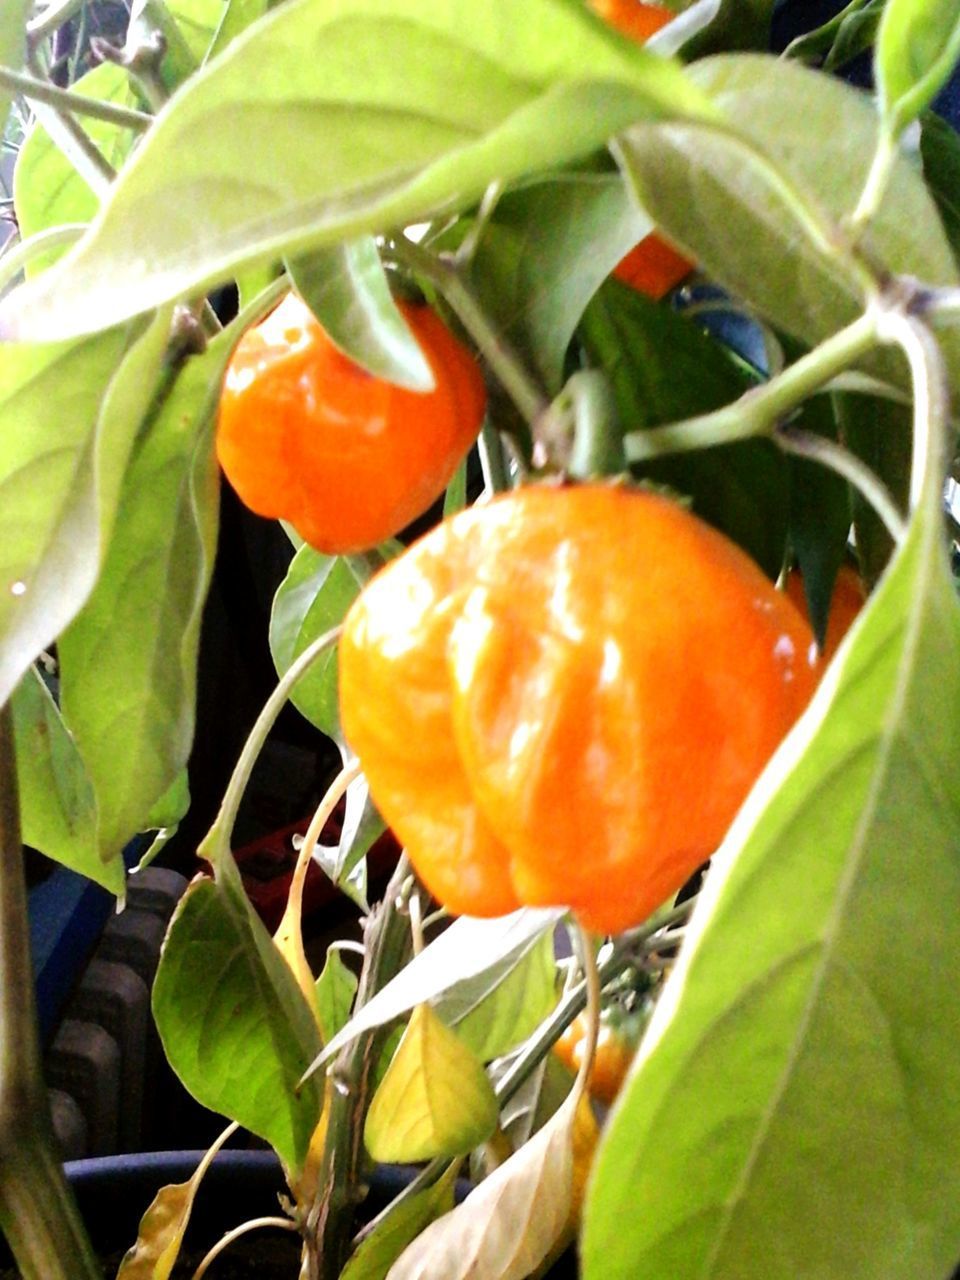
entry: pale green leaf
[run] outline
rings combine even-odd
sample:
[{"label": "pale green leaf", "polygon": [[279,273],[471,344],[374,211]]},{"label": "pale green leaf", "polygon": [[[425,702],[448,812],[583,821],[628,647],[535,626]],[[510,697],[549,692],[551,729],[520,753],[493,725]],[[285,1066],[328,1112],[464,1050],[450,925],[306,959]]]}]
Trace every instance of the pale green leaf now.
[{"label": "pale green leaf", "polygon": [[[861,284],[852,272],[851,259],[838,248],[833,256],[817,248],[798,222],[795,210],[771,185],[771,164],[833,228],[851,214],[860,197],[877,143],[878,119],[868,98],[848,85],[800,66],[764,56],[710,58],[689,68],[688,73],[736,125],[736,137],[685,124],[646,125],[630,130],[622,146],[623,163],[649,213],[709,274],[784,330],[810,347],[857,317],[865,305]],[[956,284],[958,274],[934,205],[914,164],[899,156],[885,198],[870,228],[870,255],[891,271],[939,284]],[[864,366],[903,385],[903,366],[893,354],[880,354]],[[942,347],[960,382],[960,335],[944,331]]]},{"label": "pale green leaf", "polygon": [[478,983],[474,991],[465,985],[456,993],[441,997],[434,1007],[447,1024],[455,1027],[458,1037],[485,1063],[505,1054],[527,1039],[556,1006],[558,998],[557,977],[552,931],[546,931],[525,954],[521,955],[512,969],[505,972],[493,990],[487,990],[490,978]]},{"label": "pale green leaf", "polygon": [[123,860],[119,855],[104,863],[98,855],[96,803],[94,793],[75,744],[64,725],[57,706],[39,674],[31,668],[12,694],[12,711],[22,834],[25,843],[65,866],[98,882],[118,897],[123,896],[125,877]]},{"label": "pale green leaf", "polygon": [[453,0],[428,6],[414,0],[290,0],[253,25],[170,101],[122,174],[89,234],[56,267],[9,296],[0,308],[0,325],[7,336],[66,336],[96,328],[228,278],[244,263],[265,262],[423,219],[440,210],[472,204],[494,178],[505,182],[585,156],[638,118],[714,118],[713,107],[677,64],[618,38],[576,4],[555,0],[527,0],[520,11],[513,0]]},{"label": "pale green leaf", "polygon": [[235,870],[224,884],[205,879],[193,882],[181,900],[170,926],[153,989],[153,1011],[169,1063],[197,1101],[245,1126],[271,1144],[288,1167],[299,1169],[322,1110],[322,1083],[315,1077],[300,1086],[300,1079],[320,1045],[316,1021],[293,976],[246,899]]},{"label": "pale green leaf", "polygon": [[426,1003],[415,1008],[367,1113],[364,1131],[365,1149],[378,1162],[413,1162],[464,1155],[491,1136],[496,1126],[498,1109],[492,1086],[479,1059],[433,1012]]},{"label": "pale green leaf", "polygon": [[960,967],[952,940],[960,911],[960,614],[943,546],[938,477],[934,477],[904,545],[841,648],[809,710],[759,783],[715,859],[687,941],[606,1133],[588,1198],[582,1252],[585,1280],[795,1280],[799,1275],[835,1280],[938,1280],[950,1272],[960,1251],[960,1118],[954,1105],[960,1086],[955,1037],[960,1017]]},{"label": "pale green leaf", "polygon": [[[124,414],[109,412],[111,379],[126,387],[125,358],[131,335],[125,330],[113,330],[75,343],[46,346],[0,344],[0,705],[4,702],[25,671],[79,610],[93,587],[112,522],[123,465],[139,422]],[[130,361],[139,366],[141,355],[136,345],[129,350]]]},{"label": "pale green leaf", "polygon": [[393,299],[374,238],[368,236],[323,250],[287,263],[287,268],[297,292],[310,308],[333,342],[348,356],[374,376],[418,392],[431,392],[436,387],[433,373],[407,323]]},{"label": "pale green leaf", "polygon": [[536,943],[545,931],[551,931],[564,912],[555,908],[524,909],[493,919],[458,918],[405,966],[403,970],[370,999],[348,1024],[324,1049],[323,1058],[327,1059],[357,1035],[395,1019],[418,1005],[448,993],[455,999],[462,993],[457,988],[468,987],[468,1002],[479,1002],[481,991],[491,992],[501,980]]},{"label": "pale green leaf", "polygon": [[221,19],[205,59],[211,59],[224,51],[228,45],[250,25],[265,14],[271,6],[268,0],[226,0]]},{"label": "pale green leaf", "polygon": [[897,135],[927,107],[948,79],[960,55],[960,0],[887,0],[879,24],[875,55],[875,76],[881,110],[892,132]]},{"label": "pale green leaf", "polygon": [[498,204],[493,222],[486,228],[472,264],[471,275],[476,292],[504,335],[529,359],[551,393],[559,391],[567,348],[587,303],[616,264],[652,228],[649,218],[631,201],[621,179],[615,174],[583,173],[556,176],[504,196]]},{"label": "pale green leaf", "polygon": [[341,1274],[340,1280],[384,1280],[392,1264],[408,1245],[432,1222],[452,1209],[459,1162],[454,1162],[433,1185],[401,1202],[370,1233],[363,1238]]},{"label": "pale green leaf", "polygon": [[115,530],[99,582],[86,605],[60,639],[62,706],[98,796],[100,844],[105,854],[114,853],[151,822],[150,812],[184,768],[192,745],[197,657],[201,617],[215,554],[218,513],[218,475],[213,454],[212,420],[232,337],[226,333],[183,366],[134,452],[123,485]]},{"label": "pale green leaf", "polygon": [[325,1042],[330,1040],[348,1021],[358,986],[357,978],[343,961],[337,948],[329,947],[326,962],[315,984],[315,998],[322,1037]]},{"label": "pale green leaf", "polygon": [[[274,599],[269,628],[270,649],[278,674],[282,675],[309,644],[340,623],[364,584],[383,560],[375,550],[369,557],[330,557],[304,544],[295,555]],[[311,668],[293,689],[291,701],[310,722],[338,743],[342,741],[339,717],[336,647],[331,647]]]},{"label": "pale green leaf", "polygon": [[530,1140],[489,1175],[462,1204],[426,1228],[400,1257],[388,1273],[388,1280],[524,1280],[550,1255],[565,1231],[571,1211],[573,1192],[573,1131],[577,1099],[572,1093],[562,1107]]}]

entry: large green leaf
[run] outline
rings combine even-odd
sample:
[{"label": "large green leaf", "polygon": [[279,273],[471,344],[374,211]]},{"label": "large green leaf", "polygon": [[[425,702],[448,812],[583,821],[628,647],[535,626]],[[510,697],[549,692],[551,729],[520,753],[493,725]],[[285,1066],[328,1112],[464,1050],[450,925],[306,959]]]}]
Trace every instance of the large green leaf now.
[{"label": "large green leaf", "polygon": [[120,484],[130,448],[152,390],[163,332],[155,326],[131,347],[128,329],[112,330],[78,342],[42,346],[0,344],[0,705],[4,702],[30,664],[74,616],[92,590],[115,513]]},{"label": "large green leaf", "polygon": [[[834,229],[857,205],[877,141],[877,116],[865,94],[820,73],[770,57],[734,56],[708,59],[689,68],[688,74],[736,124],[736,138],[690,124],[642,125],[630,130],[621,147],[626,172],[636,183],[642,201],[656,221],[716,279],[809,347],[854,319],[864,308],[862,288],[846,254],[821,252],[799,224],[792,207],[771,184],[768,168],[756,158],[765,155]],[[889,269],[935,283],[956,284],[957,270],[933,203],[914,165],[900,156],[883,204],[868,233],[869,252]],[[956,381],[960,383],[960,337],[952,332],[942,340]],[[884,355],[871,368],[903,382],[902,364]]]},{"label": "large green leaf", "polygon": [[897,135],[926,108],[946,82],[960,55],[960,0],[887,0],[879,25],[874,66],[880,107],[888,127]]},{"label": "large green leaf", "polygon": [[[755,377],[724,348],[686,318],[614,281],[603,287],[586,312],[580,333],[592,361],[604,369],[612,381],[621,423],[628,431],[712,411],[735,399],[755,384]],[[634,469],[639,476],[672,487],[692,498],[695,511],[744,547],[772,578],[777,576],[783,560],[788,514],[788,469],[784,457],[767,441],[749,441],[655,460]]]},{"label": "large green leaf", "polygon": [[289,1168],[299,1169],[321,1112],[322,1083],[317,1076],[298,1087],[299,1080],[320,1045],[316,1022],[291,972],[247,902],[235,871],[219,884],[206,879],[193,882],[172,919],[153,989],[153,1010],[168,1061],[193,1096],[204,1105],[235,1120],[269,1142]]},{"label": "large green leaf", "polygon": [[105,856],[113,853],[146,825],[153,805],[171,786],[186,763],[192,743],[197,655],[201,615],[213,565],[218,518],[218,475],[213,452],[212,423],[224,368],[232,348],[233,334],[224,333],[201,356],[187,360],[137,448],[124,481],[115,529],[101,577],[88,603],[61,638],[62,706],[97,792],[101,843]]},{"label": "large green leaf", "polygon": [[586,1279],[683,1280],[942,1280],[960,1256],[960,1116],[955,1105],[960,1083],[955,1031],[960,1021],[960,960],[953,944],[960,912],[960,616],[947,565],[935,482],[901,551],[831,667],[808,713],[765,775],[715,860],[682,954],[602,1145],[587,1205],[583,1253]]},{"label": "large green leaf", "polygon": [[66,728],[55,703],[39,674],[30,669],[14,691],[12,701],[17,774],[23,841],[56,861],[100,883],[117,897],[123,895],[125,876],[123,860],[118,856],[104,863],[98,855],[95,795],[74,742]]},{"label": "large green leaf", "polygon": [[[101,201],[56,144],[42,124],[37,122],[27,137],[17,159],[14,188],[15,206],[21,235],[25,238],[48,228],[64,224],[90,222],[96,214]],[[86,96],[126,107],[141,107],[126,70],[114,63],[104,63],[77,81],[75,89]],[[129,153],[136,135],[130,130],[109,122],[89,118],[83,122],[85,131],[111,166],[119,169]],[[33,260],[28,273],[34,274],[61,254],[62,249]]]},{"label": "large green leaf", "polygon": [[528,359],[552,393],[560,389],[566,350],[587,303],[622,256],[651,229],[650,219],[633,205],[617,174],[582,173],[561,175],[527,186],[500,199],[493,222],[485,230],[471,272],[477,295],[506,338]]},{"label": "large green leaf", "polygon": [[59,336],[85,332],[226,278],[242,263],[274,259],[417,220],[454,204],[468,206],[493,179],[506,181],[583,156],[638,118],[713,118],[710,100],[692,86],[681,66],[618,38],[574,0],[528,0],[519,10],[513,0],[448,0],[428,6],[409,0],[290,0],[250,28],[172,99],[111,191],[109,201],[88,234],[57,268],[6,299],[0,317],[5,334]]}]

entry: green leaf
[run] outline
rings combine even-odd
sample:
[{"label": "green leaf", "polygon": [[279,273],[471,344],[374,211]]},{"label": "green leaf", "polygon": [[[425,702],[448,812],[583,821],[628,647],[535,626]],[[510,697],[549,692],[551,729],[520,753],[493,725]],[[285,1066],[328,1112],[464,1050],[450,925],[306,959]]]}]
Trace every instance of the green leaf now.
[{"label": "green leaf", "polygon": [[[367,873],[365,855],[387,827],[372,801],[366,779],[361,775],[349,786],[346,797],[346,805],[340,840],[336,849],[318,845],[314,856],[330,879],[366,913],[369,909],[367,898]],[[354,757],[348,748],[340,744],[341,756],[345,767]]]},{"label": "green leaf", "polygon": [[935,478],[895,561],[846,639],[811,706],[764,776],[714,861],[683,950],[603,1141],[588,1197],[582,1251],[585,1279],[796,1280],[797,1275],[863,1280],[937,1280],[955,1266],[960,1235],[960,1118],[953,1103],[960,1086],[954,1031],[960,1019],[960,963],[949,945],[960,910],[960,739],[960,616],[942,541],[939,485]]},{"label": "green leaf", "polygon": [[325,965],[315,984],[315,996],[322,1037],[325,1042],[330,1040],[348,1021],[358,986],[357,978],[343,961],[338,950],[331,946],[328,950]]},{"label": "green leaf", "polygon": [[297,292],[310,308],[331,339],[343,352],[373,375],[416,392],[432,392],[436,386],[433,373],[417,342],[393,299],[374,238],[367,236],[354,241],[317,251],[308,257],[287,263],[287,268]]},{"label": "green leaf", "polygon": [[299,1170],[322,1108],[322,1083],[314,1076],[300,1087],[298,1083],[320,1044],[315,1020],[290,970],[247,901],[238,883],[197,880],[188,888],[172,919],[153,989],[153,1011],[168,1061],[187,1089],[203,1105],[235,1120],[270,1143],[288,1167]]},{"label": "green leaf", "polygon": [[505,337],[524,355],[543,380],[547,390],[555,394],[561,387],[565,354],[587,303],[616,264],[651,228],[650,220],[630,199],[621,179],[615,174],[585,173],[561,175],[529,185],[500,199],[493,221],[486,227],[470,270],[476,294]]},{"label": "green leaf", "polygon": [[227,0],[221,19],[206,57],[209,60],[221,53],[236,37],[240,35],[254,22],[263,16],[271,6],[268,0]]},{"label": "green leaf", "polygon": [[462,1204],[426,1228],[400,1257],[390,1272],[390,1280],[485,1280],[526,1280],[549,1255],[566,1228],[571,1211],[573,1191],[573,1133],[577,1096],[572,1093],[562,1107],[530,1140],[489,1175]]},{"label": "green leaf", "polygon": [[[882,398],[853,394],[845,394],[837,396],[837,408],[842,442],[863,460],[885,484],[902,511],[907,508],[912,445],[911,414],[909,407]],[[889,561],[893,548],[890,533],[871,505],[858,493],[853,493],[852,512],[858,559],[864,580],[870,585],[875,583]]]},{"label": "green leaf", "polygon": [[[27,669],[79,610],[93,587],[114,516],[123,466],[139,422],[112,408],[127,400],[127,368],[139,367],[143,354],[138,343],[128,350],[131,334],[122,328],[69,344],[42,346],[0,344],[0,706]],[[149,330],[141,342],[152,343]]]},{"label": "green leaf", "polygon": [[557,977],[552,931],[545,931],[527,952],[520,955],[512,968],[505,970],[496,986],[489,991],[489,975],[472,992],[469,985],[439,998],[434,1007],[444,1022],[455,1028],[458,1036],[481,1061],[488,1062],[509,1052],[529,1037],[556,1006],[558,998]]},{"label": "green leaf", "polygon": [[[789,542],[802,574],[811,623],[819,643],[825,637],[830,603],[837,572],[845,559],[852,521],[851,494],[848,484],[828,467],[792,456],[789,460]],[[838,439],[838,406],[835,397],[817,394],[803,404],[793,420],[800,429],[834,441]],[[784,344],[790,359],[797,359],[803,352],[785,339]],[[883,433],[871,423],[871,441],[877,443]]]},{"label": "green leaf", "polygon": [[[732,354],[685,317],[612,280],[588,307],[580,334],[591,360],[606,371],[613,386],[620,419],[627,430],[636,430],[712,411],[732,401],[755,384],[755,377]],[[788,467],[782,454],[767,441],[749,441],[660,459],[633,469],[639,477],[667,485],[692,498],[695,511],[738,543],[774,578],[783,562],[788,512]]]},{"label": "green leaf", "polygon": [[960,136],[952,126],[936,114],[929,112],[922,117],[920,149],[926,183],[937,205],[946,234],[956,257],[960,257]]},{"label": "green leaf", "polygon": [[266,262],[423,219],[452,205],[468,207],[494,179],[505,182],[585,156],[637,118],[711,118],[716,114],[679,65],[621,39],[572,2],[530,0],[519,10],[513,0],[456,0],[426,7],[418,0],[290,0],[255,24],[173,98],[114,185],[105,209],[83,240],[56,267],[9,296],[0,308],[0,326],[7,337],[58,337],[85,332],[226,279],[243,263]]},{"label": "green leaf", "polygon": [[54,700],[38,673],[30,668],[12,694],[12,707],[17,774],[23,842],[58,862],[90,878],[118,897],[123,896],[125,880],[124,863],[119,855],[105,862],[98,855],[96,803],[94,793],[73,739],[67,731]]},{"label": "green leaf", "polygon": [[463,509],[467,504],[467,460],[465,457],[459,465],[445,493],[443,507],[443,518],[445,519]]},{"label": "green leaf", "polygon": [[480,1060],[425,1004],[415,1007],[399,1045],[371,1103],[365,1122],[364,1143],[373,1160],[384,1162],[413,1162],[464,1155],[491,1136],[497,1124],[498,1106],[492,1087]]},{"label": "green leaf", "polygon": [[[771,164],[835,227],[850,214],[858,202],[877,143],[878,119],[865,95],[830,77],[774,58],[733,56],[708,59],[689,68],[688,73],[736,125],[736,138],[690,124],[644,125],[630,130],[620,146],[625,168],[646,208],[673,240],[733,294],[746,300],[774,324],[810,347],[861,315],[865,304],[861,286],[842,250],[822,253],[799,224],[794,210],[770,185]],[[870,228],[870,255],[892,271],[939,284],[956,284],[957,271],[932,201],[914,165],[899,156],[883,203]],[[895,354],[885,351],[863,365],[900,386],[906,382],[904,367]],[[960,383],[960,334],[944,332],[942,345],[954,378]]]},{"label": "green leaf", "polygon": [[[333,557],[324,555],[304,543],[296,553],[274,599],[269,628],[270,649],[278,674],[282,675],[303,650],[327,631],[341,623],[347,611],[373,573],[386,559],[377,550],[364,557]],[[339,715],[336,647],[331,647],[298,683],[292,692],[291,701],[308,720],[333,740],[342,743]]]},{"label": "green leaf", "polygon": [[684,57],[691,60],[711,53],[735,50],[766,50],[770,47],[771,23],[776,0],[719,0],[718,13],[711,23],[683,48]]},{"label": "green leaf", "polygon": [[856,15],[873,0],[849,0],[838,13],[833,14],[828,20],[794,37],[787,46],[784,56],[801,62],[814,63],[821,61],[830,51],[842,26],[848,19]]},{"label": "green leaf", "polygon": [[449,993],[451,999],[464,998],[468,1006],[475,1004],[498,985],[501,980],[536,943],[545,931],[550,931],[564,913],[558,909],[525,909],[491,920],[460,917],[407,964],[403,970],[368,1000],[342,1031],[324,1047],[323,1058],[328,1059],[342,1046],[365,1031],[392,1021],[422,1003],[434,1001],[437,997]]},{"label": "green leaf", "polygon": [[891,132],[896,136],[927,107],[948,79],[960,55],[960,0],[887,0],[880,20],[874,62],[874,75],[882,114]]},{"label": "green leaf", "polygon": [[432,1222],[453,1208],[455,1185],[460,1162],[454,1162],[433,1185],[398,1204],[370,1234],[364,1237],[341,1274],[340,1280],[385,1280],[393,1263],[410,1243]]},{"label": "green leaf", "polygon": [[836,39],[824,63],[824,69],[828,71],[837,71],[874,44],[877,30],[886,0],[872,0],[858,12],[848,14],[840,24]]},{"label": "green leaf", "polygon": [[[21,235],[25,238],[45,229],[66,224],[89,223],[95,216],[101,203],[98,197],[56,144],[42,124],[36,123],[20,149],[14,176],[14,199]],[[77,81],[74,89],[85,96],[131,108],[141,108],[141,103],[126,70],[114,63],[103,63]],[[108,122],[86,117],[83,128],[108,163],[118,170],[127,158],[136,136],[133,131]],[[35,275],[45,269],[65,252],[62,247],[32,259],[27,270],[28,275]]]},{"label": "green leaf", "polygon": [[193,739],[197,652],[202,611],[213,566],[218,520],[218,474],[213,453],[212,424],[223,371],[231,350],[232,334],[224,334],[184,365],[137,446],[124,481],[114,533],[99,582],[86,605],[60,639],[62,707],[93,782],[98,799],[100,844],[106,855],[116,852],[149,823],[151,810],[177,778],[187,761]]}]

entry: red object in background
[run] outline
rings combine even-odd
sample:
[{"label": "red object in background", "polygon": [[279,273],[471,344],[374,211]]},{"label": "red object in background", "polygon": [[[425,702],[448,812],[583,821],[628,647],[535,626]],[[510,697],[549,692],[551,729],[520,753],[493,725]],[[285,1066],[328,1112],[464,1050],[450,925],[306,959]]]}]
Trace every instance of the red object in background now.
[{"label": "red object in background", "polygon": [[[295,835],[305,835],[310,821],[309,817],[269,834],[234,851],[245,890],[255,910],[272,933],[279,924],[286,905],[291,879],[298,855],[293,843]],[[303,902],[303,918],[337,902],[346,903],[347,899],[333,884],[317,863],[311,860],[305,880]],[[370,883],[389,876],[399,855],[399,845],[392,832],[387,829],[367,853]],[[332,846],[338,843],[342,829],[343,809],[342,803],[323,829],[319,843]]]}]

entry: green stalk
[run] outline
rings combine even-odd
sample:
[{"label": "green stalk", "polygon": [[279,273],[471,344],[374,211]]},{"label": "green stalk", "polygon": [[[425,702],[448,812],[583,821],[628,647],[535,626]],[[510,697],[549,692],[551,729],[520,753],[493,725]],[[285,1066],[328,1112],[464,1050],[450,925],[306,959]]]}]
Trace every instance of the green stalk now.
[{"label": "green stalk", "polygon": [[[305,1256],[302,1280],[337,1280],[350,1252],[356,1209],[362,1197],[363,1141],[364,1123],[372,1095],[375,1068],[391,1028],[390,1024],[362,1033],[343,1048],[330,1067],[329,1111],[325,1142],[317,1180],[319,1191],[304,1226]],[[402,856],[381,902],[364,923],[365,958],[354,1010],[360,1010],[407,962],[411,948],[410,920],[401,907],[404,886],[410,875],[409,862]]]},{"label": "green stalk", "polygon": [[30,954],[26,888],[24,882],[10,706],[0,709],[0,1226],[14,1255],[23,1280],[100,1280],[100,1271],[62,1169],[49,1116],[49,1104],[42,1075]]},{"label": "green stalk", "polygon": [[660,427],[633,431],[624,439],[628,462],[642,462],[672,453],[689,451],[769,434],[781,419],[878,345],[878,318],[872,308],[851,324],[833,335],[771,380],[749,390],[735,402],[717,411]]},{"label": "green stalk", "polygon": [[94,118],[142,133],[148,129],[154,120],[149,114],[104,100],[90,98],[31,75],[0,66],[0,86],[19,94],[31,101],[43,103],[62,112]]}]

